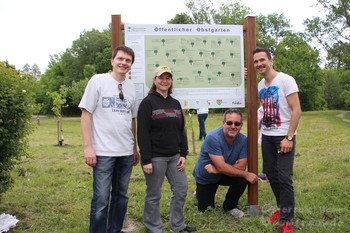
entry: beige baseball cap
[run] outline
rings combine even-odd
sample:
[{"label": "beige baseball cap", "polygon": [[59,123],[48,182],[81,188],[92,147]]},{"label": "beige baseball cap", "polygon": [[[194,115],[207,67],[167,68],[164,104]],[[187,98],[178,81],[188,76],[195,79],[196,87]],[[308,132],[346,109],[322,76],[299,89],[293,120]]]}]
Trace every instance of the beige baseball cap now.
[{"label": "beige baseball cap", "polygon": [[155,76],[158,77],[162,75],[162,74],[167,72],[168,73],[172,76],[173,76],[173,74],[171,70],[168,66],[160,66],[156,68],[155,72]]}]

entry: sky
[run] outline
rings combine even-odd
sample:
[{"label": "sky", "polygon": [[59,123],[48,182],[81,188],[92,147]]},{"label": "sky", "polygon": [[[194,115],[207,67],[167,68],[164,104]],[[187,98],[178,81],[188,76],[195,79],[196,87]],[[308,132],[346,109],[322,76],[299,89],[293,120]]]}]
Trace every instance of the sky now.
[{"label": "sky", "polygon": [[[78,39],[80,35],[83,31],[89,31],[93,29],[102,30],[107,29],[111,21],[111,15],[121,15],[122,22],[133,24],[165,24],[177,14],[187,11],[183,0],[98,0],[29,0],[0,0],[0,61],[7,61],[18,69],[22,69],[25,64],[33,65],[37,64],[43,74],[47,68],[51,55],[63,53],[66,49],[71,47],[73,41]],[[288,18],[295,31],[304,31],[302,23],[304,19],[311,18],[320,14],[312,5],[317,0],[296,0],[292,1],[282,0],[241,0],[244,5],[251,8],[255,15],[262,14],[266,15],[272,13],[284,14],[287,20]]]}]

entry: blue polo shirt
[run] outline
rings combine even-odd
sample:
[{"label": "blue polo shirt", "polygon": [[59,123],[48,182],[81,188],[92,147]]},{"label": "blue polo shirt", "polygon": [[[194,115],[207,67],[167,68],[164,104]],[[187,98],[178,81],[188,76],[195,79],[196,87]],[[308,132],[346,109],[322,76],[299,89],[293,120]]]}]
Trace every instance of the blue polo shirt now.
[{"label": "blue polo shirt", "polygon": [[212,163],[209,154],[220,156],[224,157],[225,162],[232,165],[236,163],[236,161],[247,157],[248,153],[247,141],[247,137],[241,133],[238,134],[232,144],[228,144],[224,137],[223,128],[224,127],[220,127],[209,132],[205,138],[201,147],[200,153],[193,171],[193,175],[197,183],[201,184],[205,184],[218,183],[222,175],[223,174],[211,174],[206,171],[204,167],[208,164]]}]

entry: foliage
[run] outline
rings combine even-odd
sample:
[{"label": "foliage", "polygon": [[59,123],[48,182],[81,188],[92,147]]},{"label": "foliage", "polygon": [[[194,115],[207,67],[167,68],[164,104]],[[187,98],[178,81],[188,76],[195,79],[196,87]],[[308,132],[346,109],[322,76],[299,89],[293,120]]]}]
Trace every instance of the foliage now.
[{"label": "foliage", "polygon": [[278,44],[276,54],[274,58],[275,63],[274,64],[276,69],[288,74],[294,77],[298,83],[301,106],[304,111],[317,110],[323,109],[326,103],[323,97],[324,89],[324,76],[322,76],[321,69],[319,66],[320,61],[319,58],[319,54],[317,50],[311,48],[306,42],[301,34],[292,33],[288,33],[284,39]]},{"label": "foliage", "polygon": [[[31,83],[33,81],[24,78],[11,66],[4,62],[0,62],[0,130],[0,191],[0,196],[11,187],[13,180],[10,175],[10,172],[20,157],[26,155],[27,143],[26,138],[30,131],[30,120],[32,115],[34,102],[33,89]],[[28,77],[28,74],[24,76]]]},{"label": "foliage", "polygon": [[174,19],[168,21],[168,23],[187,24],[189,23],[198,24],[243,24],[245,15],[250,14],[250,9],[242,4],[240,0],[233,1],[225,0],[215,1],[215,5],[212,0],[186,0],[185,4],[190,14],[181,13],[176,15]]},{"label": "foliage", "polygon": [[219,4],[219,9],[216,11],[214,11],[213,19],[213,23],[216,24],[226,24],[231,25],[229,24],[235,25],[233,24],[239,25],[243,25],[245,16],[249,14],[251,12],[249,7],[246,7],[246,6],[242,4],[240,0],[232,1],[227,0],[225,1],[221,1]]},{"label": "foliage", "polygon": [[28,74],[35,78],[35,80],[40,80],[41,72],[38,66],[35,64],[31,67],[30,68],[29,64],[25,64],[21,72],[23,74]]},{"label": "foliage", "polygon": [[47,94],[51,97],[51,98],[53,102],[53,106],[52,110],[55,115],[56,116],[58,117],[62,115],[62,108],[65,107],[66,99],[68,91],[68,89],[66,86],[62,85],[57,93],[57,91],[55,91]]},{"label": "foliage", "polygon": [[[94,29],[90,31],[85,31],[81,33],[79,39],[73,41],[72,47],[67,49],[63,54],[58,54],[51,56],[50,60],[49,67],[42,76],[40,82],[42,92],[38,93],[38,102],[43,104],[42,112],[46,114],[52,114],[51,110],[53,107],[51,102],[46,99],[46,92],[52,93],[58,91],[63,84],[68,88],[72,87],[73,83],[77,83],[87,78],[90,78],[93,74],[98,73],[108,72],[111,67],[110,58],[111,60],[111,41],[110,30],[100,32]],[[74,107],[78,97],[75,96],[73,101],[68,95],[67,104]]]},{"label": "foliage", "polygon": [[174,18],[170,20],[167,21],[168,24],[193,24],[192,18],[187,14],[185,13],[178,13],[180,14],[176,14]]},{"label": "foliage", "polygon": [[339,109],[344,108],[344,100],[342,97],[342,92],[347,91],[343,89],[345,88],[344,87],[348,86],[348,91],[349,89],[349,83],[348,85],[346,84],[346,80],[350,80],[350,72],[349,70],[347,71],[343,69],[333,69],[329,70],[325,70],[323,71],[325,78],[325,91],[324,95],[328,105],[329,110],[330,109]]},{"label": "foliage", "polygon": [[289,21],[285,18],[284,14],[272,13],[274,14],[269,14],[265,16],[261,14],[256,17],[257,31],[257,46],[265,48],[269,50],[273,54],[275,54],[278,45],[283,39],[287,34],[291,32],[291,27]]},{"label": "foliage", "polygon": [[329,67],[337,68],[342,67],[346,69],[350,69],[350,30],[349,32],[350,24],[350,0],[340,0],[336,1],[330,0],[318,0],[318,6],[323,13],[322,16],[314,17],[311,19],[307,19],[303,22],[307,29],[306,34],[310,40],[318,44],[327,51],[328,55],[327,58]]},{"label": "foliage", "polygon": [[344,101],[345,108],[348,110],[350,110],[350,90],[345,90],[341,93],[341,97]]},{"label": "foliage", "polygon": [[77,82],[75,81],[73,81],[72,86],[69,88],[68,93],[68,97],[70,98],[71,102],[74,106],[78,106],[80,102],[82,96],[84,92],[86,86],[89,80],[88,78],[83,79],[85,80],[81,80]]}]

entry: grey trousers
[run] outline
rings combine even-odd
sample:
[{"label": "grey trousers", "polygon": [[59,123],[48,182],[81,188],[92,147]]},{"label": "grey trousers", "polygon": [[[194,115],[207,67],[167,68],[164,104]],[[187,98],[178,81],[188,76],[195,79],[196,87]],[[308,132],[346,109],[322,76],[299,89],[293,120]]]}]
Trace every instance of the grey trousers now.
[{"label": "grey trousers", "polygon": [[171,157],[160,157],[152,158],[153,174],[147,174],[144,173],[147,187],[146,190],[143,218],[143,222],[148,232],[155,233],[162,233],[162,222],[159,203],[162,195],[161,190],[164,179],[166,177],[171,187],[172,193],[170,208],[170,228],[174,231],[178,231],[185,228],[183,209],[187,195],[188,185],[187,177],[185,171],[180,172],[177,168],[177,163],[180,155],[176,155]]}]

